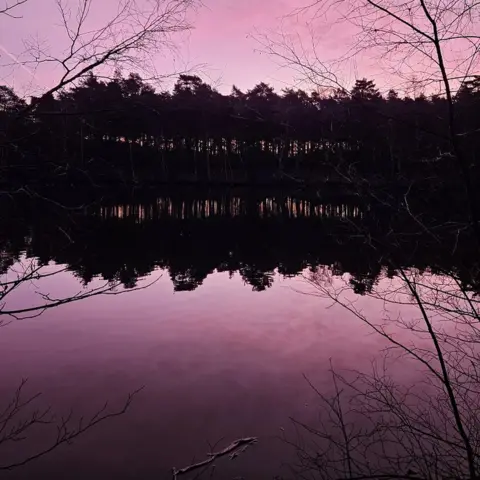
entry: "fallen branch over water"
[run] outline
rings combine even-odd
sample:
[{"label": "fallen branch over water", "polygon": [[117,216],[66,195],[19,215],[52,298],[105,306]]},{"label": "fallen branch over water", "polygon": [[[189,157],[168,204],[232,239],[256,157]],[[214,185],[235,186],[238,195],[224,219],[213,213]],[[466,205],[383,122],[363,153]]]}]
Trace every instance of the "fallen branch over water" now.
[{"label": "fallen branch over water", "polygon": [[208,454],[209,458],[201,462],[193,464],[178,470],[174,466],[173,471],[173,480],[177,480],[178,476],[182,475],[194,470],[207,466],[215,461],[216,459],[229,454],[231,460],[235,458],[247,450],[247,448],[253,445],[258,441],[256,437],[248,437],[236,440],[219,452],[213,452]]}]

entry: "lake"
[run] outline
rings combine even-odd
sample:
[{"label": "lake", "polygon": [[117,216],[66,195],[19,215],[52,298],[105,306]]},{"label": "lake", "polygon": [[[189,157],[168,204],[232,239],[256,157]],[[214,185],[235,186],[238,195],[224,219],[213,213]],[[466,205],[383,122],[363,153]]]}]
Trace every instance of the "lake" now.
[{"label": "lake", "polygon": [[[312,425],[318,418],[319,399],[307,379],[326,395],[332,392],[330,361],[339,369],[367,369],[388,343],[345,309],[320,295],[309,280],[315,274],[330,282],[345,282],[353,288],[348,297],[375,323],[385,318],[385,310],[377,300],[364,294],[373,285],[397,281],[382,256],[349,230],[353,222],[368,223],[372,206],[355,200],[296,197],[286,194],[243,194],[221,192],[198,196],[170,193],[137,200],[106,199],[74,207],[37,199],[4,209],[5,227],[1,237],[3,281],[14,281],[39,268],[43,278],[26,278],[10,293],[3,296],[5,324],[0,330],[0,400],[6,405],[22,378],[26,379],[25,396],[42,393],[28,409],[50,407],[57,420],[72,414],[73,421],[93,415],[108,401],[110,409],[120,409],[127,395],[142,387],[125,414],[100,423],[69,444],[27,465],[2,474],[8,479],[38,478],[101,479],[172,478],[172,467],[180,468],[205,459],[208,452],[222,449],[238,438],[257,437],[258,442],[232,461],[227,458],[215,462],[217,478],[290,478],[296,452],[283,440],[295,434],[290,417]],[[0,458],[3,465],[50,445],[57,432],[48,426],[37,426],[25,441],[5,446]],[[409,268],[422,269],[429,265],[450,269],[456,258],[429,249],[427,241],[416,241],[415,255],[410,256]],[[48,308],[35,318],[15,319],[5,313],[103,289],[108,281],[116,290]],[[421,377],[421,371],[398,366],[396,373],[407,383]],[[414,315],[413,307],[407,305],[390,308],[389,315]]]}]

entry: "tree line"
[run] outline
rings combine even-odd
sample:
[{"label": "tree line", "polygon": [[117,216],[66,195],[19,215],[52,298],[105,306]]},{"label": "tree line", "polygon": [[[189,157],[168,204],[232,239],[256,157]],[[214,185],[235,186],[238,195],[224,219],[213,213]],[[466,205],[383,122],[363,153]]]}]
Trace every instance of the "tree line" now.
[{"label": "tree line", "polygon": [[[208,276],[216,271],[237,274],[256,292],[272,287],[276,273],[287,277],[299,275],[306,269],[327,266],[337,275],[350,274],[352,287],[358,294],[369,293],[384,272],[394,277],[395,271],[385,259],[393,256],[398,266],[440,273],[454,270],[467,288],[479,291],[478,276],[469,274],[476,243],[464,233],[459,238],[456,226],[460,220],[455,216],[451,201],[443,199],[441,194],[435,198],[436,209],[424,210],[424,216],[440,226],[436,230],[441,242],[431,236],[402,209],[386,208],[354,198],[320,199],[314,196],[266,195],[260,192],[214,192],[192,195],[177,191],[169,196],[114,199],[80,209],[59,208],[57,202],[20,198],[3,218],[5,235],[0,235],[0,275],[24,258],[37,258],[41,266],[53,262],[65,266],[87,285],[100,275],[106,281],[123,284],[127,288],[135,288],[138,281],[159,268],[169,273],[175,291],[187,291],[197,289]],[[365,245],[364,236],[355,235],[359,228],[366,229],[382,241],[381,248],[374,250]],[[410,208],[421,211],[425,204],[422,196],[410,196]]]},{"label": "tree line", "polygon": [[[445,179],[456,173],[449,170],[451,151],[448,129],[448,101],[439,95],[400,96],[394,89],[382,96],[372,80],[358,79],[348,93],[339,89],[326,94],[287,88],[278,93],[268,84],[260,83],[245,93],[234,86],[230,95],[224,95],[195,75],[180,75],[172,91],[157,91],[136,73],[125,77],[118,73],[110,80],[90,74],[77,85],[59,92],[25,100],[8,87],[0,85],[0,157],[3,170],[13,170],[21,179],[26,176],[51,178],[62,175],[106,181],[188,180],[261,182],[276,179],[341,180],[344,172],[354,170],[364,175],[378,175],[389,178],[421,178],[436,172]],[[456,119],[460,128],[462,147],[472,168],[478,164],[476,151],[480,145],[480,119],[476,114],[480,100],[480,75],[464,82],[455,97]]]}]

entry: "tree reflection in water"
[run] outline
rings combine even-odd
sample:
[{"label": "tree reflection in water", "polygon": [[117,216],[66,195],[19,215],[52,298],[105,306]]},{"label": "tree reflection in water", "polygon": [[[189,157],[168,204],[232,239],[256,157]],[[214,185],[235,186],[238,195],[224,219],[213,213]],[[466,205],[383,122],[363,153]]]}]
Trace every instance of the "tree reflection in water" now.
[{"label": "tree reflection in water", "polygon": [[[6,228],[0,240],[2,265],[2,313],[4,322],[40,315],[44,310],[98,295],[115,295],[138,288],[139,280],[160,269],[169,274],[175,291],[189,291],[199,288],[206,277],[216,271],[239,275],[255,292],[271,288],[276,274],[286,276],[303,275],[316,294],[337,303],[390,342],[384,362],[374,366],[373,372],[343,373],[332,369],[335,391],[333,398],[317,391],[324,416],[319,425],[305,425],[293,420],[299,436],[284,439],[293,443],[298,454],[295,476],[315,475],[324,478],[425,478],[440,477],[471,478],[471,472],[478,469],[478,374],[478,297],[478,269],[473,261],[476,245],[468,235],[459,234],[458,224],[453,221],[448,205],[440,204],[427,212],[436,228],[427,230],[402,208],[392,209],[346,196],[327,199],[304,195],[211,192],[197,195],[171,194],[149,198],[105,201],[85,208],[69,210],[35,202],[19,206],[4,215]],[[41,281],[65,271],[72,272],[83,284],[82,290],[62,299],[40,289]],[[425,370],[424,383],[411,388],[395,379],[390,365],[399,357],[409,356]],[[26,285],[34,285],[39,303],[25,309],[9,308],[8,299]],[[355,306],[355,295],[369,296],[384,312],[384,322],[377,324]],[[29,408],[36,396],[21,402],[23,382],[6,412],[25,406]],[[416,306],[419,315],[403,317],[397,311],[400,305]],[[33,424],[53,424],[42,420],[51,412],[33,411]],[[113,415],[103,410],[86,424],[87,428]],[[82,433],[83,426],[76,424],[64,432]],[[71,433],[65,433],[54,445],[69,442]],[[409,331],[408,342],[402,332]]]},{"label": "tree reflection in water", "polygon": [[[127,394],[125,399],[115,406],[110,406],[108,400],[92,414],[88,416],[72,412],[63,416],[52,411],[50,407],[39,406],[40,392],[30,393],[27,379],[22,379],[10,398],[4,400],[0,413],[0,470],[10,470],[22,466],[48,454],[63,445],[70,444],[77,438],[104,421],[118,417],[126,413],[135,397],[144,387]],[[0,286],[0,327],[7,327],[12,321],[26,321],[38,318],[47,310],[102,295],[118,295],[138,290],[138,288],[126,290],[120,281],[104,281],[94,286],[83,285],[70,294],[56,295],[50,293],[45,283],[67,271],[67,267],[61,267],[43,264],[35,259],[27,258],[22,254],[15,258],[2,253],[2,264]],[[153,280],[139,288],[146,288],[157,281]],[[28,306],[20,300],[28,297]],[[24,294],[27,289],[28,296],[17,297]],[[42,441],[37,442],[39,435]]]}]

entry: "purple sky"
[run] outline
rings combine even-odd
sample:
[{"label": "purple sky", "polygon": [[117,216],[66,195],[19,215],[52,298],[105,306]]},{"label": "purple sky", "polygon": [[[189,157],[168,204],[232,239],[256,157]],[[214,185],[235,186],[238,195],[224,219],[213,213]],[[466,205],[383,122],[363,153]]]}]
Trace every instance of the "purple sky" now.
[{"label": "purple sky", "polygon": [[[154,63],[157,74],[165,75],[170,73],[189,70],[216,86],[221,92],[229,93],[233,84],[245,91],[261,81],[269,82],[278,90],[284,87],[295,85],[296,76],[292,70],[280,67],[277,61],[263,51],[258,41],[254,37],[256,33],[278,31],[283,24],[285,31],[298,33],[298,37],[308,49],[311,45],[307,25],[311,17],[305,16],[297,22],[291,17],[285,18],[287,14],[305,5],[309,0],[204,0],[204,5],[190,15],[193,30],[175,35],[176,54],[160,51],[155,55]],[[32,42],[40,45],[42,50],[59,55],[68,43],[55,0],[28,0],[15,12],[22,17],[15,19],[0,15],[0,84],[7,84],[23,95],[37,95],[43,92],[61,77],[62,72],[58,65],[43,64],[33,70],[33,66],[15,65],[16,59],[24,60],[25,42]],[[364,56],[358,55],[347,64],[342,64],[339,71],[341,84],[349,88],[357,78],[367,77],[374,79],[384,92],[391,86],[398,89],[407,88],[412,79],[427,76],[425,58],[410,57],[408,61],[400,53],[392,59],[385,58],[379,50],[374,55]],[[322,61],[337,58],[355,43],[355,28],[348,24],[335,25],[335,17],[340,18],[345,12],[339,13],[337,3],[335,8],[329,10],[328,19],[322,17],[322,24],[315,24],[317,45],[315,51]],[[106,24],[117,11],[120,0],[92,0],[92,5],[86,29],[93,31]],[[448,48],[444,46],[448,66],[453,67],[450,73],[453,77],[461,78],[464,64],[460,61],[464,56],[465,47],[474,48],[470,45],[455,43]],[[401,77],[396,73],[387,74],[389,60],[403,69]],[[81,0],[60,0],[75,9]],[[123,71],[124,75],[139,69],[127,65]],[[170,88],[173,81],[171,77],[159,88]],[[150,0],[136,0],[140,4],[146,5]],[[434,74],[438,77],[438,68],[434,66]],[[0,8],[5,4],[5,0],[0,0]],[[434,92],[434,84],[430,84],[430,91]],[[455,70],[455,65],[459,65],[461,70]]]},{"label": "purple sky", "polygon": [[[254,37],[256,33],[278,31],[284,24],[286,32],[296,32],[307,47],[311,45],[306,24],[308,16],[296,23],[292,17],[285,19],[286,15],[306,4],[309,0],[204,0],[204,5],[191,15],[192,31],[177,34],[173,39],[177,47],[175,56],[170,52],[157,54],[154,61],[157,72],[163,75],[189,69],[217,87],[221,92],[229,93],[233,84],[245,91],[261,81],[269,82],[278,90],[284,87],[295,85],[296,75],[291,69],[280,67],[278,61],[262,51],[262,47]],[[62,73],[58,65],[45,64],[33,71],[33,66],[12,66],[17,58],[22,59],[26,41],[40,44],[42,49],[58,53],[68,42],[55,0],[29,0],[15,12],[22,18],[14,19],[0,16],[0,82],[14,87],[20,94],[27,95],[39,94],[59,79]],[[347,87],[351,86],[356,78],[368,77],[376,80],[378,84],[387,84],[398,88],[396,77],[386,76],[381,57],[367,59],[357,56],[354,61],[341,66],[341,81]],[[316,30],[319,37],[316,52],[319,58],[326,60],[338,57],[353,41],[353,27],[332,24],[330,28],[324,24]],[[95,29],[106,23],[118,8],[119,0],[92,0],[88,28]],[[61,0],[75,9],[80,0]],[[161,88],[171,88],[171,79],[164,82]],[[134,69],[127,66],[122,73],[127,74]],[[151,0],[136,0],[145,3]]]},{"label": "purple sky", "polygon": [[[234,83],[242,89],[250,88],[260,81],[267,81],[279,89],[292,83],[294,79],[292,71],[281,67],[269,56],[260,52],[260,46],[252,36],[255,30],[265,31],[278,28],[282,17],[303,4],[305,0],[206,0],[204,6],[192,15],[193,31],[177,36],[178,54],[174,64],[170,55],[157,58],[156,68],[162,73],[186,67],[193,67],[205,80],[213,82],[222,92],[229,92]],[[25,40],[37,39],[45,47],[53,50],[63,43],[62,28],[54,0],[30,0],[16,12],[23,17],[18,19],[0,18],[0,64],[12,63],[14,58],[21,57]],[[20,91],[34,93],[47,87],[61,73],[50,66],[37,69],[33,75],[25,68],[5,68],[3,65],[0,69],[0,82],[13,86]],[[115,0],[94,0],[96,10],[92,14],[100,23],[102,15],[107,13],[110,7],[119,3]],[[76,5],[77,0],[68,0],[72,5]]]},{"label": "purple sky", "polygon": [[207,72],[214,81],[219,80],[221,89],[230,88],[233,83],[243,89],[250,88],[260,81],[267,81],[282,87],[286,83],[292,83],[292,72],[281,68],[267,55],[260,52],[260,46],[251,35],[257,29],[273,29],[277,27],[281,18],[304,0],[210,0],[205,7],[198,13],[195,23],[195,30],[191,32],[189,41],[184,44],[183,53],[189,59],[192,64],[201,63],[207,63]]}]

